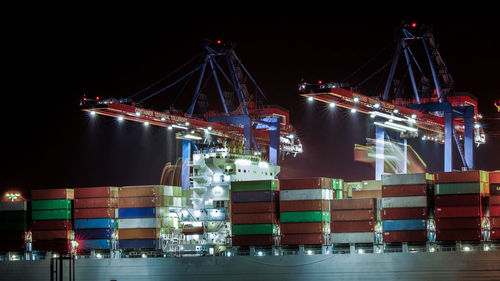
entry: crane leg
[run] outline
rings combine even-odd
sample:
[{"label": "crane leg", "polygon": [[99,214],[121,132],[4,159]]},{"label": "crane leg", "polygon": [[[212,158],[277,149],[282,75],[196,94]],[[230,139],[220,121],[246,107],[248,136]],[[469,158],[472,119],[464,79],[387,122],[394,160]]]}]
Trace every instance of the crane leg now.
[{"label": "crane leg", "polygon": [[470,106],[465,107],[464,116],[464,146],[465,162],[468,168],[469,169],[474,170],[474,107]]},{"label": "crane leg", "polygon": [[452,153],[453,141],[452,137],[453,127],[453,122],[452,109],[450,105],[444,112],[445,126],[444,150],[444,172],[448,172],[452,171],[452,163],[453,157]]},{"label": "crane leg", "polygon": [[381,176],[384,172],[384,147],[385,141],[384,137],[385,133],[385,130],[378,126],[376,126],[376,138],[375,169],[375,180],[381,180]]},{"label": "crane leg", "polygon": [[189,181],[190,169],[189,162],[191,158],[191,141],[187,140],[183,140],[182,143],[182,170],[181,174],[182,178],[181,181],[183,190],[188,189],[190,189],[190,179]]}]

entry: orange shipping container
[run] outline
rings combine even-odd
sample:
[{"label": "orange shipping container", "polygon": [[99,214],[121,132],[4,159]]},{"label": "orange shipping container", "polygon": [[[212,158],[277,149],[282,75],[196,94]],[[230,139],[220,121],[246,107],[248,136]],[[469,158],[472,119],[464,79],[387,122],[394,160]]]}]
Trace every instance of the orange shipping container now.
[{"label": "orange shipping container", "polygon": [[500,171],[493,171],[495,172],[490,172],[489,175],[489,180],[490,184],[492,183],[496,183],[500,184]]},{"label": "orange shipping container", "polygon": [[276,224],[277,222],[277,218],[276,213],[255,213],[253,214],[233,214],[231,220],[232,220],[232,224],[236,225],[241,224]]},{"label": "orange shipping container", "polygon": [[91,209],[75,209],[74,212],[74,217],[75,219],[86,218],[115,218],[115,208],[95,208]]},{"label": "orange shipping container", "polygon": [[319,178],[308,178],[286,179],[280,179],[280,189],[283,190],[309,189],[333,189],[333,182],[331,178],[317,177]]},{"label": "orange shipping container", "polygon": [[120,240],[123,239],[156,239],[156,229],[154,228],[150,228],[148,229],[119,229],[118,232],[118,237]]},{"label": "orange shipping container", "polygon": [[330,211],[330,200],[302,200],[300,201],[280,201],[280,212],[284,212],[305,211]]},{"label": "orange shipping container", "polygon": [[291,234],[312,233],[329,233],[330,231],[330,224],[326,222],[311,222],[309,223],[282,223],[281,226],[281,233],[286,234]]},{"label": "orange shipping container", "polygon": [[32,200],[41,200],[60,199],[74,199],[74,190],[72,189],[36,189],[32,190]]},{"label": "orange shipping container", "polygon": [[87,198],[83,199],[75,199],[74,201],[74,205],[75,209],[97,208],[110,208],[118,207],[118,202],[117,198]]},{"label": "orange shipping container", "polygon": [[118,206],[121,208],[130,208],[151,207],[155,207],[155,198],[157,197],[127,197],[123,198],[119,198],[119,201]]},{"label": "orange shipping container", "polygon": [[79,188],[75,188],[74,193],[74,197],[77,198],[94,198],[113,197],[117,197],[118,193],[118,187],[113,187],[107,186],[109,187],[95,187]]},{"label": "orange shipping container", "polygon": [[376,212],[373,210],[336,210],[332,212],[331,213],[331,221],[359,221],[374,220],[376,217]]},{"label": "orange shipping container", "polygon": [[44,240],[63,239],[69,239],[71,232],[72,231],[62,230],[43,230],[39,231],[32,231],[32,239],[35,240]]},{"label": "orange shipping container", "polygon": [[454,183],[477,182],[488,182],[488,172],[480,170],[473,170],[469,171],[446,172],[439,172],[435,174],[435,183]]},{"label": "orange shipping container", "polygon": [[121,197],[151,197],[155,196],[155,186],[131,186],[127,187],[120,187],[118,191],[118,196]]},{"label": "orange shipping container", "polygon": [[312,234],[284,234],[281,239],[281,244],[284,245],[319,245],[324,243],[325,239],[324,234],[319,233],[316,233]]},{"label": "orange shipping container", "polygon": [[352,194],[352,199],[374,198],[382,198],[382,191],[380,190],[370,190],[354,191],[353,189]]},{"label": "orange shipping container", "polygon": [[335,199],[331,201],[331,209],[334,210],[350,210],[371,209],[375,209],[376,207],[376,199],[374,198],[364,198],[362,199]]}]

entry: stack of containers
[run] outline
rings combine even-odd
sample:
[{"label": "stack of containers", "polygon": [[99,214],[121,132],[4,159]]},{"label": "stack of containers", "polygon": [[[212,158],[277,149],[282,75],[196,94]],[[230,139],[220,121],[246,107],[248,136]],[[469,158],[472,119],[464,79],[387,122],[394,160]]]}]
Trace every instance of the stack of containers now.
[{"label": "stack of containers", "polygon": [[344,197],[343,186],[344,188],[344,180],[342,179],[332,179],[333,188],[334,192],[334,198],[337,199],[343,199]]},{"label": "stack of containers", "polygon": [[0,251],[15,251],[24,249],[24,236],[27,229],[27,201],[17,201],[15,202],[7,201],[5,202],[0,202]]},{"label": "stack of containers", "polygon": [[118,231],[119,247],[122,249],[155,249],[157,245],[156,210],[157,190],[156,186],[130,186],[128,187],[120,187],[118,191]]},{"label": "stack of containers", "polygon": [[365,198],[363,199],[353,199],[333,200],[331,203],[331,240],[333,244],[360,243],[373,243],[375,238],[374,231],[377,221],[377,217],[376,206],[377,208],[376,198]]},{"label": "stack of containers", "polygon": [[116,240],[115,229],[117,225],[116,220],[116,209],[118,206],[117,194],[118,196],[118,187],[94,187],[92,188],[76,188],[74,191],[75,198],[74,207],[74,219],[75,237],[79,244],[79,249],[86,250],[93,250],[112,249]]},{"label": "stack of containers", "polygon": [[443,172],[435,174],[436,189],[435,190],[435,207],[436,229],[436,241],[480,241],[482,238],[482,224],[483,218],[486,214],[486,207],[482,205],[487,201],[483,199],[489,193],[488,178],[488,172],[477,170],[472,171],[454,172]]},{"label": "stack of containers", "polygon": [[59,252],[66,252],[70,250],[70,240],[72,237],[72,205],[74,197],[74,189],[44,189],[42,190],[32,190],[32,225],[31,223],[33,245],[32,246],[33,250],[53,250]]},{"label": "stack of containers", "polygon": [[384,242],[424,242],[428,240],[427,229],[427,224],[429,217],[428,207],[429,207],[428,196],[432,187],[432,175],[424,173],[418,174],[408,174],[382,175],[382,192],[381,215],[383,234],[382,238]]},{"label": "stack of containers", "polygon": [[252,181],[231,182],[231,213],[232,235],[232,246],[270,246],[277,245],[277,240],[279,233],[279,220],[278,203],[280,184],[279,180],[256,180]]},{"label": "stack of containers", "polygon": [[156,220],[157,236],[165,235],[166,237],[175,235],[182,226],[180,222],[179,215],[182,212],[177,212],[174,210],[179,210],[188,206],[187,199],[191,197],[193,190],[182,190],[182,186],[165,186],[161,185],[156,187],[156,212],[157,218]]},{"label": "stack of containers", "polygon": [[328,244],[330,232],[330,202],[333,198],[333,186],[332,179],[320,177],[318,178],[311,178],[289,179],[280,180],[280,213],[281,231],[282,235],[281,242],[282,245],[321,245]]},{"label": "stack of containers", "polygon": [[489,172],[490,194],[490,201],[489,199],[490,205],[489,207],[490,211],[490,228],[491,226],[490,239],[493,240],[500,240],[500,171]]}]

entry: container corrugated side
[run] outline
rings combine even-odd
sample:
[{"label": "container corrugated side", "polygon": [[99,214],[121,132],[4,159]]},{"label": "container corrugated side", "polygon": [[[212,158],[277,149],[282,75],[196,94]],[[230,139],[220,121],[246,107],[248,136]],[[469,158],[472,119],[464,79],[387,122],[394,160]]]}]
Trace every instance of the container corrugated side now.
[{"label": "container corrugated side", "polygon": [[123,239],[118,241],[119,245],[119,248],[124,249],[155,249],[157,246],[157,239]]},{"label": "container corrugated side", "polygon": [[332,222],[331,225],[331,232],[336,233],[360,232],[373,232],[376,223],[371,220],[367,220],[369,221],[340,221]]},{"label": "container corrugated side", "polygon": [[144,228],[156,228],[156,218],[135,218],[121,219],[122,218],[118,219],[118,228],[121,229]]},{"label": "container corrugated side", "polygon": [[363,199],[340,199],[332,200],[331,203],[331,209],[334,210],[352,210],[371,209],[375,209],[376,207],[376,199],[374,198],[367,198]]},{"label": "container corrugated side", "polygon": [[331,221],[354,221],[375,220],[377,215],[377,214],[375,210],[371,209],[372,210],[336,210],[332,212],[331,213]]},{"label": "container corrugated side", "polygon": [[330,212],[326,211],[306,211],[302,212],[281,212],[280,215],[280,219],[281,223],[294,222],[329,222],[330,220]]},{"label": "container corrugated side", "polygon": [[[475,217],[473,218],[439,218],[435,219],[435,223],[436,229],[440,230],[451,229],[480,229],[481,227],[482,218],[480,217]],[[493,229],[493,225],[492,223],[492,227]]]},{"label": "container corrugated side", "polygon": [[33,189],[31,192],[32,198],[30,199],[35,200],[39,200],[58,199],[74,199],[74,190],[72,189]]},{"label": "container corrugated side", "polygon": [[275,191],[280,190],[280,181],[276,180],[254,180],[250,181],[237,181],[231,182],[231,191],[233,192],[250,191]]},{"label": "container corrugated side", "polygon": [[300,200],[296,201],[280,201],[279,206],[279,208],[281,212],[297,211],[330,211],[330,200]]},{"label": "container corrugated side", "polygon": [[382,177],[382,185],[384,186],[397,185],[420,185],[427,184],[428,180],[433,180],[433,176],[432,174],[424,173],[417,173],[415,174],[383,174]]},{"label": "container corrugated side", "polygon": [[84,198],[82,199],[78,198],[74,200],[74,208],[77,209],[98,208],[117,208],[118,206],[118,198]]},{"label": "container corrugated side", "polygon": [[98,229],[76,229],[75,232],[75,236],[76,236],[78,240],[83,239],[83,240],[94,239],[110,239],[114,236],[115,229],[109,228],[100,228]]},{"label": "container corrugated side", "polygon": [[252,235],[273,234],[277,234],[277,225],[275,224],[250,224],[246,225],[233,225],[232,228],[232,234],[235,235]]},{"label": "container corrugated side", "polygon": [[61,219],[62,220],[69,220],[73,217],[72,216],[71,210],[32,210],[32,220],[57,220]]},{"label": "container corrugated side", "polygon": [[418,207],[416,208],[390,208],[381,210],[380,216],[381,215],[381,220],[388,220],[411,219],[427,219],[429,216],[427,207]]},{"label": "container corrugated side", "polygon": [[122,198],[125,197],[152,197],[156,195],[157,186],[151,185],[153,186],[130,186],[120,187],[118,191],[118,197]]},{"label": "container corrugated side", "polygon": [[93,249],[99,250],[102,249],[110,249],[111,247],[111,240],[109,239],[94,239],[92,240],[80,240],[79,242],[79,246],[80,248],[88,250]]},{"label": "container corrugated side", "polygon": [[383,231],[400,231],[421,230],[426,230],[427,228],[426,220],[418,219],[408,219],[406,220],[386,220],[382,221],[382,225]]},{"label": "container corrugated side", "polygon": [[75,209],[74,212],[74,217],[75,219],[96,218],[113,218],[117,217],[117,210],[119,209],[111,208],[93,208],[91,209]]},{"label": "container corrugated side", "polygon": [[351,198],[354,199],[365,199],[378,198],[382,198],[382,191],[380,190],[363,190],[357,191],[353,190],[351,193]]},{"label": "container corrugated side", "polygon": [[469,182],[467,183],[442,183],[436,184],[436,188],[435,193],[437,195],[460,194],[489,194],[489,187],[488,183],[482,182]]},{"label": "container corrugated side", "polygon": [[234,203],[259,202],[271,202],[275,201],[279,198],[279,194],[275,191],[248,191],[246,192],[231,192],[231,201]]},{"label": "container corrugated side", "polygon": [[277,224],[278,222],[278,218],[276,213],[255,213],[253,214],[234,214],[231,216],[231,220],[232,224],[236,225],[239,224]]},{"label": "container corrugated side", "polygon": [[242,213],[259,213],[270,212],[268,213],[276,212],[277,210],[278,205],[274,202],[258,202],[240,203],[236,203],[232,202],[231,205],[231,212],[235,214]]},{"label": "container corrugated side", "polygon": [[428,200],[426,196],[407,196],[405,197],[386,197],[382,198],[382,203],[381,205],[382,209],[389,208],[398,208],[423,207],[427,207],[428,205]]},{"label": "container corrugated side", "polygon": [[310,222],[306,223],[281,223],[280,226],[281,233],[287,233],[291,234],[294,233],[298,234],[303,233],[330,233],[330,223],[326,222]]},{"label": "container corrugated side", "polygon": [[350,233],[332,233],[331,236],[331,242],[335,244],[356,243],[373,243],[375,240],[375,236],[374,232],[354,232]]},{"label": "container corrugated side", "polygon": [[481,204],[481,198],[482,198],[480,194],[461,194],[457,195],[453,194],[451,195],[436,195],[434,199],[434,203],[436,207],[455,206],[477,206]]},{"label": "container corrugated side", "polygon": [[280,201],[287,201],[308,200],[333,200],[333,189],[299,189],[297,190],[282,190],[280,193]]},{"label": "container corrugated side", "polygon": [[478,217],[482,216],[482,211],[481,206],[452,206],[448,207],[436,207],[435,210],[435,217],[438,218],[465,217]]},{"label": "container corrugated side", "polygon": [[325,243],[325,234],[321,233],[307,233],[305,234],[283,234],[281,238],[281,244],[284,245],[321,245]]},{"label": "container corrugated side", "polygon": [[427,231],[425,230],[419,230],[415,231],[384,231],[382,237],[383,242],[391,243],[396,242],[422,242],[427,241]]},{"label": "container corrugated side", "polygon": [[25,201],[20,201],[18,202],[0,202],[0,211],[26,211],[27,209],[27,202]]},{"label": "container corrugated side", "polygon": [[70,199],[53,199],[51,200],[34,200],[31,202],[31,206],[32,210],[56,210],[61,209],[70,210],[72,205],[72,200]]},{"label": "container corrugated side", "polygon": [[488,172],[480,170],[472,170],[470,171],[461,171],[445,172],[441,172],[435,173],[435,183],[453,183],[476,182],[489,182],[488,176]]},{"label": "container corrugated side", "polygon": [[156,239],[157,237],[157,232],[155,228],[141,228],[139,229],[118,229],[118,237],[120,240],[125,239]]},{"label": "container corrugated side", "polygon": [[425,185],[405,185],[383,186],[382,189],[382,196],[385,197],[391,197],[412,196],[427,196],[427,194],[428,186],[424,184]]},{"label": "container corrugated side", "polygon": [[72,224],[71,220],[67,219],[69,220],[40,220],[32,221],[31,224],[31,229],[34,230],[71,230],[72,228]]},{"label": "container corrugated side", "polygon": [[168,196],[183,197],[181,196],[187,197],[192,195],[193,190],[182,190],[182,186],[167,186],[161,185],[156,187],[156,195],[159,196]]},{"label": "container corrugated side", "polygon": [[115,228],[115,226],[117,226],[116,220],[112,218],[99,218],[95,219],[75,219],[74,222],[74,228],[77,229],[88,229],[107,228]]},{"label": "container corrugated side", "polygon": [[155,207],[156,205],[156,199],[158,197],[126,197],[124,198],[118,198],[118,207],[121,208],[134,208],[151,207]]},{"label": "container corrugated side", "polygon": [[234,235],[232,238],[232,246],[269,246],[274,245],[274,235]]},{"label": "container corrugated side", "polygon": [[71,234],[71,231],[67,230],[36,230],[32,231],[32,239],[35,240],[44,240],[63,239],[69,239]]},{"label": "container corrugated side", "polygon": [[121,218],[152,218],[156,217],[156,208],[119,208],[118,211],[118,217]]},{"label": "container corrugated side", "polygon": [[331,178],[319,177],[313,178],[305,178],[285,179],[281,179],[280,184],[281,190],[285,190],[308,189],[333,189],[333,181]]},{"label": "container corrugated side", "polygon": [[478,241],[482,239],[482,234],[480,229],[475,230],[461,229],[459,230],[436,230],[436,241]]},{"label": "container corrugated side", "polygon": [[74,197],[75,199],[88,198],[113,198],[118,196],[118,187],[107,186],[105,187],[95,187],[79,188],[75,188],[74,191]]},{"label": "container corrugated side", "polygon": [[491,171],[493,172],[489,172],[489,183],[492,184],[492,183],[495,184],[500,184],[500,171]]}]

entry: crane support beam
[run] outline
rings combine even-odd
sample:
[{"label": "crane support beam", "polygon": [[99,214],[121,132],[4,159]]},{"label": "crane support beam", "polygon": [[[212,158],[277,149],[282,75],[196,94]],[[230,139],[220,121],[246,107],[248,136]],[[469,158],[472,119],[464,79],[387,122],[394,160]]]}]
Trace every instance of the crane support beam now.
[{"label": "crane support beam", "polygon": [[392,63],[389,73],[388,79],[387,79],[384,91],[383,98],[384,101],[387,101],[389,96],[389,92],[394,76],[395,72],[398,62],[402,47],[400,42],[398,42]]},{"label": "crane support beam", "polygon": [[453,168],[452,166],[453,160],[453,155],[452,151],[453,143],[453,114],[452,110],[451,105],[449,106],[444,111],[445,126],[444,135],[444,171],[447,172],[451,172]]},{"label": "crane support beam", "polygon": [[182,188],[183,190],[190,189],[190,181],[189,177],[190,173],[190,167],[189,163],[191,158],[191,141],[187,140],[183,140],[182,143],[182,157],[181,178],[181,182]]},{"label": "crane support beam", "polygon": [[385,131],[382,127],[376,126],[376,145],[375,166],[375,180],[381,180],[381,177],[384,172],[384,160],[385,156],[384,152],[385,148]]},{"label": "crane support beam", "polygon": [[475,168],[474,161],[474,109],[471,105],[465,108],[464,117],[464,147],[465,161],[468,168],[472,170]]},{"label": "crane support beam", "polygon": [[412,85],[415,97],[416,100],[419,105],[420,103],[420,99],[418,93],[418,89],[416,84],[412,66],[411,64],[410,57],[408,51],[408,47],[406,42],[403,38],[401,41],[401,45],[403,46],[405,57],[408,68],[409,73],[411,80]]}]

